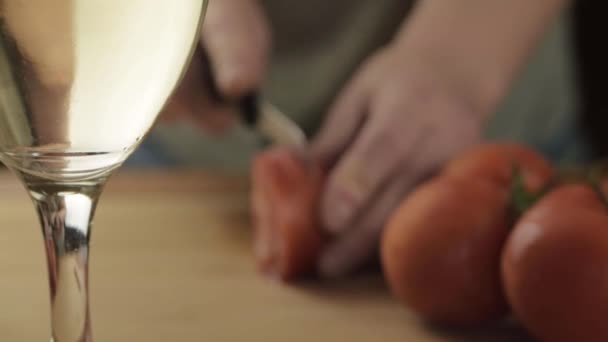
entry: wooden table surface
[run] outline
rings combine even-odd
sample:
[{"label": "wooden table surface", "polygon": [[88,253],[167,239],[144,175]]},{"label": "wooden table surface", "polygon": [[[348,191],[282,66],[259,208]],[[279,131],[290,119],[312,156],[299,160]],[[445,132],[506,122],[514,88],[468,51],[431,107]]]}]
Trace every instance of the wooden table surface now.
[{"label": "wooden table surface", "polygon": [[[110,180],[99,206],[92,239],[91,282],[93,330],[96,341],[176,342],[305,341],[325,342],[444,341],[523,341],[521,332],[507,325],[470,332],[437,331],[424,326],[410,313],[391,299],[379,275],[367,275],[329,283],[312,283],[295,287],[284,286],[257,276],[253,266],[249,243],[250,236],[247,209],[247,183],[243,178],[222,176],[202,172],[160,171],[123,171]],[[12,175],[0,171],[0,341],[49,341],[49,308],[46,272],[41,234],[33,207],[21,186]]]}]

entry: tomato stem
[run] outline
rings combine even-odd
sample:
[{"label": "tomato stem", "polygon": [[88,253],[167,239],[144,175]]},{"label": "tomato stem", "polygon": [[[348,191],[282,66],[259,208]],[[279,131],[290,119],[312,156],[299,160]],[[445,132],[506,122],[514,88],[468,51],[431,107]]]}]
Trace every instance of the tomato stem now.
[{"label": "tomato stem", "polygon": [[538,191],[532,191],[528,189],[525,183],[525,178],[521,167],[515,163],[513,165],[513,174],[510,192],[510,203],[512,215],[512,219],[516,221],[529,209],[537,203],[543,196],[559,186],[567,184],[583,184],[592,188],[608,211],[608,195],[604,190],[602,186],[602,180],[608,178],[608,162],[604,161],[600,161],[587,165],[576,165],[562,166],[554,177],[551,178],[549,182]]},{"label": "tomato stem", "polygon": [[511,187],[511,199],[510,203],[514,222],[520,218],[520,217],[552,188],[551,183],[538,191],[530,191],[526,186],[523,173],[518,165],[514,165],[512,182]]},{"label": "tomato stem", "polygon": [[563,184],[580,183],[588,184],[594,188],[608,209],[608,198],[601,189],[600,181],[607,173],[608,169],[606,164],[599,164],[585,167],[577,166],[570,166],[562,167],[554,177],[538,191],[531,191],[526,186],[523,171],[519,165],[513,164],[513,174],[511,188],[511,203],[514,221],[518,219],[529,209],[533,206],[546,194]]},{"label": "tomato stem", "polygon": [[608,198],[602,186],[602,181],[606,176],[606,170],[607,172],[606,164],[604,162],[595,164],[590,167],[588,172],[587,177],[588,182],[604,206],[604,207],[608,209]]}]

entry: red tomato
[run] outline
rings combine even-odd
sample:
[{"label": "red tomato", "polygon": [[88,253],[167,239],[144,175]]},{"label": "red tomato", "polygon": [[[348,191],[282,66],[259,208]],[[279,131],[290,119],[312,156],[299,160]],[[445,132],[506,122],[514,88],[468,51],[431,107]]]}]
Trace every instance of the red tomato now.
[{"label": "red tomato", "polygon": [[553,167],[542,155],[523,145],[515,143],[490,143],[474,147],[464,153],[446,165],[443,174],[453,176],[462,177],[470,179],[475,178],[486,179],[495,182],[501,186],[505,187],[509,187],[513,181],[514,171],[516,167],[522,175],[526,188],[531,191],[537,191],[547,184],[554,173]]},{"label": "red tomato", "polygon": [[425,319],[437,323],[452,325],[472,325],[502,316],[507,310],[500,278],[500,257],[503,244],[509,231],[508,191],[492,182],[444,176],[435,179],[419,188],[403,202],[390,219],[382,239],[382,261],[386,277],[392,291],[403,303]]},{"label": "red tomato", "polygon": [[583,185],[566,185],[550,193],[525,214],[519,222],[507,242],[502,261],[502,271],[506,292],[516,317],[535,335],[543,341],[559,342],[586,341],[608,341],[608,325],[606,321],[608,314],[608,211],[597,195],[590,187]]},{"label": "red tomato", "polygon": [[390,218],[382,240],[382,259],[387,279],[394,294],[403,302],[423,317],[434,322],[459,325],[474,324],[502,316],[507,310],[500,274],[500,257],[504,243],[509,233],[513,219],[513,203],[511,189],[514,179],[514,169],[519,169],[523,178],[524,190],[535,192],[547,185],[554,173],[552,165],[539,154],[522,145],[511,143],[493,143],[474,147],[448,163],[438,178],[424,185],[408,197]]},{"label": "red tomato", "polygon": [[322,234],[319,228],[318,209],[317,209],[323,178],[319,167],[311,163],[306,163],[291,151],[285,148],[275,148],[259,154],[253,163],[252,178],[252,208],[254,232],[254,249],[257,265],[262,272],[279,278],[286,281],[309,272],[313,270],[323,242]]}]

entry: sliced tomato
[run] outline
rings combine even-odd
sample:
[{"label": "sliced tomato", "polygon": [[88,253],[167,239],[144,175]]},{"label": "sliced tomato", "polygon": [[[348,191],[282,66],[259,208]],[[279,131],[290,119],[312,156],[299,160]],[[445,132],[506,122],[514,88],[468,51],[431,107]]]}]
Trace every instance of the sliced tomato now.
[{"label": "sliced tomato", "polygon": [[320,168],[311,162],[307,162],[296,153],[286,148],[278,147],[261,153],[254,161],[252,173],[252,188],[251,199],[254,233],[254,252],[258,268],[264,273],[286,281],[313,271],[323,242],[323,238],[319,226],[318,204],[323,178]]}]

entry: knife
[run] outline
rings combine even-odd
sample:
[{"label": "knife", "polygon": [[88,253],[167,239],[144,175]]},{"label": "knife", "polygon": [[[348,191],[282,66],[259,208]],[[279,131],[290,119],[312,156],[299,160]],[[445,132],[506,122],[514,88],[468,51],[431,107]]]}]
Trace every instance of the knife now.
[{"label": "knife", "polygon": [[203,76],[212,100],[218,103],[235,105],[243,123],[248,127],[259,133],[273,144],[300,146],[306,144],[307,140],[306,136],[302,129],[292,120],[275,106],[264,99],[257,90],[251,91],[235,101],[231,101],[223,97],[219,91],[212,71],[210,65],[210,60],[203,50],[204,63]]}]

